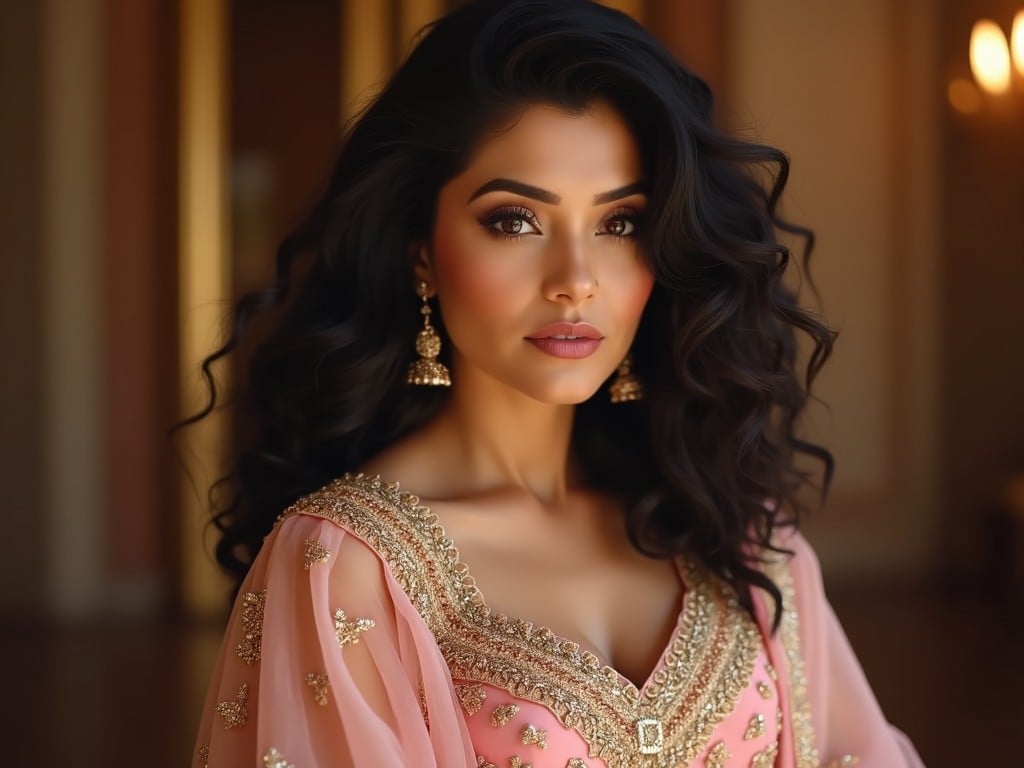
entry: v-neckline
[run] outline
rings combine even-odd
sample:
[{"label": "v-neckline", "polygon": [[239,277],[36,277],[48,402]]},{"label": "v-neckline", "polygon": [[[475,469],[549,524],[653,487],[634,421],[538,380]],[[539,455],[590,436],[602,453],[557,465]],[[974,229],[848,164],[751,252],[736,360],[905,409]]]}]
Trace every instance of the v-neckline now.
[{"label": "v-neckline", "polygon": [[762,638],[757,624],[737,604],[734,593],[697,563],[677,560],[685,588],[678,620],[660,660],[640,687],[576,643],[547,629],[491,611],[436,515],[396,484],[363,475],[345,475],[291,506],[281,517],[302,513],[331,519],[368,543],[385,560],[393,576],[431,632],[452,678],[490,684],[548,707],[565,727],[575,729],[590,746],[592,757],[602,757],[610,768],[635,764],[636,755],[659,754],[671,763],[693,761],[705,746],[714,728],[732,709],[749,680]]}]

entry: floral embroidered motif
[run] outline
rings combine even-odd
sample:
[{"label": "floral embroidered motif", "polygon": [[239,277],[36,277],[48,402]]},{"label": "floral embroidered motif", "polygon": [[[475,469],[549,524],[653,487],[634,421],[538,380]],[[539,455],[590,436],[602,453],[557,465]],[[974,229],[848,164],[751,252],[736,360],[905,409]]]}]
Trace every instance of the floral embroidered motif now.
[{"label": "floral embroidered motif", "polygon": [[308,673],[305,677],[306,684],[313,690],[313,696],[316,703],[321,707],[325,707],[328,703],[327,694],[327,690],[329,686],[329,679],[326,674],[314,673]]},{"label": "floral embroidered motif", "polygon": [[513,755],[509,761],[509,768],[533,768],[533,765],[530,763],[523,763],[517,755]]},{"label": "floral embroidered motif", "polygon": [[587,764],[583,759],[579,758],[570,758],[566,764],[566,768],[588,768]]},{"label": "floral embroidered motif", "polygon": [[465,712],[471,716],[480,711],[486,698],[487,694],[481,685],[473,683],[474,684],[455,684],[456,695]]},{"label": "floral embroidered motif", "polygon": [[763,735],[765,731],[765,719],[763,714],[758,713],[751,716],[746,730],[744,734],[744,740],[750,741]]},{"label": "floral embroidered motif", "polygon": [[375,622],[371,619],[361,617],[357,617],[354,621],[348,621],[346,614],[342,609],[335,610],[334,619],[337,640],[340,647],[358,644],[359,640],[359,634],[367,631],[375,626]]},{"label": "floral embroidered motif", "polygon": [[770,746],[754,754],[751,759],[750,768],[774,768],[778,752],[778,742],[773,742]]},{"label": "floral embroidered motif", "polygon": [[204,745],[198,750],[197,758],[200,762],[203,768],[208,768],[208,765],[210,749],[209,745]]},{"label": "floral embroidered motif", "polygon": [[236,654],[245,664],[252,665],[259,661],[261,657],[262,626],[267,595],[267,590],[265,589],[260,592],[243,592],[243,607],[241,619],[243,638],[236,647]]},{"label": "floral embroidered motif", "polygon": [[304,569],[308,571],[315,563],[326,563],[332,554],[331,550],[320,544],[318,540],[308,539],[304,543]]},{"label": "floral embroidered motif", "polygon": [[847,754],[824,765],[823,768],[841,768],[848,766],[856,765],[860,763],[860,758],[854,755]]},{"label": "floral embroidered motif", "polygon": [[214,710],[216,714],[220,715],[224,718],[225,724],[224,729],[229,730],[234,727],[242,726],[246,723],[247,717],[247,711],[246,704],[248,696],[248,684],[243,682],[239,687],[235,701],[229,700],[218,702]]},{"label": "floral embroidered motif", "polygon": [[520,709],[518,705],[512,704],[497,706],[492,712],[490,720],[493,727],[500,727],[505,725],[517,715]]},{"label": "floral embroidered motif", "polygon": [[272,747],[264,756],[263,760],[266,768],[296,768],[293,764],[287,762],[286,758],[275,748]]},{"label": "floral embroidered motif", "polygon": [[488,761],[482,755],[477,755],[477,768],[497,768],[494,764]]},{"label": "floral embroidered motif", "polygon": [[537,728],[531,724],[523,728],[521,735],[521,740],[524,745],[536,744],[542,751],[548,749],[547,738],[547,731]]},{"label": "floral embroidered motif", "polygon": [[731,759],[731,755],[727,749],[724,741],[719,741],[714,745],[705,758],[704,764],[705,768],[725,768],[728,760]]},{"label": "floral embroidered motif", "polygon": [[565,727],[575,730],[590,747],[592,757],[602,759],[608,768],[626,768],[638,764],[637,722],[648,718],[662,727],[663,748],[644,760],[644,768],[666,768],[698,759],[716,727],[731,711],[750,678],[762,639],[755,621],[738,605],[732,589],[695,563],[683,564],[685,587],[682,610],[661,666],[642,691],[573,642],[557,636],[549,629],[493,612],[487,607],[468,570],[433,513],[419,504],[418,498],[376,478],[347,475],[296,502],[278,518],[304,514],[327,519],[361,537],[387,562],[394,576],[432,632],[454,678],[489,684],[548,707]]},{"label": "floral embroidered motif", "polygon": [[770,686],[766,683],[762,681],[758,681],[756,685],[758,692],[762,699],[766,700],[770,700],[772,697],[772,690]]}]

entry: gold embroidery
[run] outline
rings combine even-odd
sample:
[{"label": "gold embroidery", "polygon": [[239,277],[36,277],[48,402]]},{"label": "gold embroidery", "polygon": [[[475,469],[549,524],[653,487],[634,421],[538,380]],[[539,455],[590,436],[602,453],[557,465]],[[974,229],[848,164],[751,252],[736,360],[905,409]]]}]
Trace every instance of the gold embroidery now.
[{"label": "gold embroidery", "polygon": [[326,563],[332,554],[331,550],[321,545],[319,541],[312,539],[307,539],[304,543],[304,569],[308,571],[315,563]]},{"label": "gold embroidery", "polygon": [[860,758],[854,755],[847,754],[835,760],[831,761],[821,768],[842,768],[845,766],[850,766],[860,764]]},{"label": "gold embroidery", "polygon": [[583,759],[579,758],[570,758],[566,764],[566,768],[588,768],[587,764]]},{"label": "gold embroidery", "polygon": [[514,704],[508,704],[496,707],[492,712],[490,720],[493,727],[500,727],[505,725],[518,714],[520,707]]},{"label": "gold embroidery", "polygon": [[221,715],[225,721],[224,729],[229,730],[234,727],[242,726],[246,723],[247,715],[246,703],[248,696],[248,684],[243,682],[240,686],[234,702],[229,700],[218,702],[215,708],[215,713]]},{"label": "gold embroidery", "polygon": [[367,631],[375,626],[375,622],[371,619],[361,617],[357,617],[354,621],[348,621],[345,613],[342,609],[335,610],[334,619],[337,640],[340,647],[344,647],[350,645],[358,644],[359,640],[359,634]]},{"label": "gold embroidery", "polygon": [[308,673],[305,678],[306,683],[313,691],[313,695],[314,699],[319,706],[324,707],[328,704],[327,691],[329,684],[329,679],[326,674]]},{"label": "gold embroidery", "polygon": [[210,749],[209,745],[203,745],[199,750],[197,758],[201,763],[203,768],[208,768],[209,755]]},{"label": "gold embroidery", "polygon": [[265,589],[260,592],[243,592],[243,609],[241,619],[243,633],[243,639],[236,647],[236,654],[244,663],[251,665],[259,661],[261,657],[262,626],[267,595],[267,590]]},{"label": "gold embroidery", "polygon": [[494,764],[488,761],[482,755],[477,755],[477,768],[497,768]]},{"label": "gold embroidery", "polygon": [[708,753],[704,761],[705,768],[725,768],[727,762],[732,756],[727,749],[724,741],[718,741]]},{"label": "gold embroidery", "polygon": [[783,725],[783,712],[781,706],[776,708],[776,724],[777,730],[781,732]]},{"label": "gold embroidery", "polygon": [[807,683],[800,647],[798,614],[795,609],[795,590],[791,574],[785,560],[778,556],[773,562],[768,574],[779,588],[783,598],[783,608],[780,628],[782,643],[785,651],[790,700],[790,718],[794,739],[797,768],[818,768],[819,756],[815,743],[814,731],[808,696]]},{"label": "gold embroidery", "polygon": [[774,768],[778,752],[778,742],[773,742],[770,746],[754,754],[751,759],[750,768]]},{"label": "gold embroidery", "polygon": [[532,764],[528,763],[523,763],[517,755],[513,755],[509,761],[509,768],[533,768]]},{"label": "gold embroidery", "polygon": [[296,768],[293,764],[287,762],[286,758],[275,748],[272,747],[264,756],[263,760],[266,768]]},{"label": "gold embroidery", "polygon": [[536,727],[531,724],[523,728],[521,735],[522,744],[527,745],[535,744],[542,750],[548,749],[547,738],[547,731]]},{"label": "gold embroidery", "polygon": [[764,666],[765,671],[773,681],[778,681],[778,675],[777,671],[774,666],[770,663],[766,663]]},{"label": "gold embroidery", "polygon": [[765,731],[765,719],[763,714],[757,713],[750,717],[746,731],[744,734],[744,740],[750,741],[763,735]]},{"label": "gold embroidery", "polygon": [[429,732],[430,724],[429,715],[426,697],[425,685],[423,679],[420,677],[418,688],[418,695],[421,712],[426,727]]},{"label": "gold embroidery", "polygon": [[758,692],[762,699],[766,700],[770,700],[772,697],[772,690],[770,686],[766,683],[762,681],[758,681],[756,685]]},{"label": "gold embroidery", "polygon": [[486,698],[487,694],[481,685],[475,684],[455,684],[456,694],[463,708],[470,717],[480,711]]},{"label": "gold embroidery", "polygon": [[576,731],[608,768],[624,768],[638,763],[637,722],[648,718],[662,727],[663,747],[656,757],[644,759],[644,768],[666,768],[695,760],[704,750],[716,726],[731,711],[750,678],[761,641],[761,633],[750,615],[736,604],[735,592],[694,563],[681,568],[686,586],[683,607],[662,664],[642,691],[574,643],[542,627],[490,611],[435,515],[419,504],[418,498],[376,478],[346,475],[294,504],[278,518],[307,514],[329,520],[363,538],[389,565],[393,575],[432,632],[454,678],[485,683],[546,706],[564,726]]}]

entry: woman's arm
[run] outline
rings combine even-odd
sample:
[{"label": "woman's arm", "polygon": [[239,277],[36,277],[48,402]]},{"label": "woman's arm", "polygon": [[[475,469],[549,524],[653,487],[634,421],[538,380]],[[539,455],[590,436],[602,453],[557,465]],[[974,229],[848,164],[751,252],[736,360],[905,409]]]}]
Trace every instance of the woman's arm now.
[{"label": "woman's arm", "polygon": [[247,768],[258,765],[310,767],[315,766],[474,766],[470,743],[444,663],[431,634],[377,552],[356,536],[330,521],[295,513],[280,523],[267,539],[238,596],[212,678],[196,746],[194,765]]}]

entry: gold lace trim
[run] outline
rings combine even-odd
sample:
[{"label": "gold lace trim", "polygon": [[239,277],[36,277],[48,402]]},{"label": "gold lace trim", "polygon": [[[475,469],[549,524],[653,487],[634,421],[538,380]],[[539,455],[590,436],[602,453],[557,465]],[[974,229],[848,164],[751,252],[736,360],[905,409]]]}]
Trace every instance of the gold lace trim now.
[{"label": "gold lace trim", "polygon": [[791,574],[785,561],[778,557],[768,569],[768,574],[779,588],[783,598],[783,609],[780,628],[782,644],[785,652],[789,687],[789,703],[797,768],[819,768],[820,760],[816,744],[803,659],[800,647],[799,626],[799,617],[795,607],[795,590]]},{"label": "gold lace trim", "polygon": [[397,483],[384,483],[378,478],[346,475],[292,505],[277,520],[300,513],[327,519],[355,533],[386,559],[395,578],[433,633],[453,678],[489,684],[548,707],[565,727],[576,730],[590,747],[590,757],[603,759],[609,768],[668,768],[694,760],[706,745],[716,725],[731,712],[742,690],[749,682],[761,640],[759,629],[727,587],[691,563],[683,569],[687,588],[681,614],[661,666],[641,690],[577,644],[556,635],[550,629],[490,611],[453,544],[434,515],[414,495],[400,491]]}]

